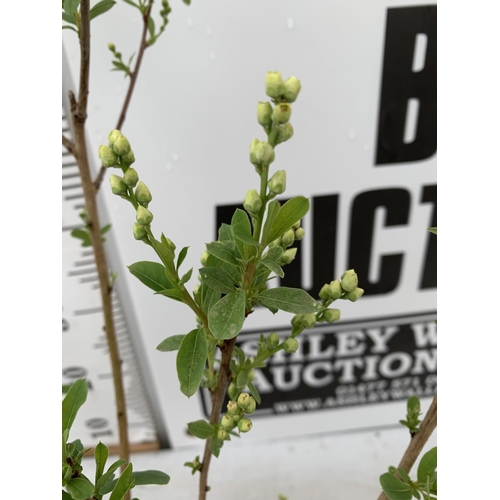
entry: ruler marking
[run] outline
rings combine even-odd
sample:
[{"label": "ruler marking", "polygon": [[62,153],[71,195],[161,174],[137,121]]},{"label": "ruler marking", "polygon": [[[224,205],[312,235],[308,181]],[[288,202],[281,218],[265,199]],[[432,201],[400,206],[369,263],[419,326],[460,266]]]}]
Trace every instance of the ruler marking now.
[{"label": "ruler marking", "polygon": [[65,201],[67,201],[75,199],[84,198],[84,196],[83,191],[81,194],[69,195],[64,198]]},{"label": "ruler marking", "polygon": [[87,259],[83,260],[77,261],[74,262],[74,266],[76,266],[95,265],[95,260],[93,259]]},{"label": "ruler marking", "polygon": [[78,316],[90,314],[94,314],[100,312],[102,312],[102,306],[98,307],[88,309],[76,310],[75,310],[73,314],[76,316]]},{"label": "ruler marking", "polygon": [[71,231],[75,229],[80,229],[84,227],[84,225],[82,224],[76,224],[74,225],[62,226],[62,230],[63,232],[67,231]]},{"label": "ruler marking", "polygon": [[70,271],[68,271],[68,276],[77,276],[85,274],[93,273],[97,272],[97,270],[94,262],[94,266],[93,264],[92,268],[86,269],[81,269]]},{"label": "ruler marking", "polygon": [[79,282],[82,284],[87,283],[89,283],[100,280],[99,279],[99,277],[96,273],[96,275],[92,277],[93,276],[85,278],[81,278]]}]

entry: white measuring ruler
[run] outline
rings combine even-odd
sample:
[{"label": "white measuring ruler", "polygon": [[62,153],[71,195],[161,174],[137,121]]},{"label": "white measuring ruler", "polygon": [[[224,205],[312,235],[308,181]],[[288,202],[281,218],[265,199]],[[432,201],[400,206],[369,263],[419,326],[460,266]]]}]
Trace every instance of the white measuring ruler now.
[{"label": "white measuring ruler", "polygon": [[[100,441],[111,447],[118,445],[118,429],[112,373],[105,334],[103,328],[104,323],[97,271],[92,247],[81,247],[81,240],[71,237],[71,230],[83,228],[83,222],[79,215],[84,208],[84,197],[78,167],[73,156],[62,147],[62,295],[63,299],[62,310],[62,384],[67,385],[79,378],[86,378],[89,386],[87,401],[80,410],[71,431],[71,439],[80,439],[85,447],[94,447]],[[105,236],[108,265],[112,270],[120,272],[114,287],[112,299],[117,338],[120,352],[126,396],[129,438],[132,451],[169,446],[166,431],[154,396],[151,392],[151,376],[146,366],[135,318],[123,312],[132,308],[122,306],[128,299],[127,290],[120,283],[120,274],[125,272],[118,259],[111,229]],[[67,68],[63,63],[63,90],[62,131],[67,137],[72,138],[68,112],[65,108],[64,96],[69,86],[64,84],[64,73]],[[101,205],[100,210],[101,225],[105,225],[106,214]]]}]

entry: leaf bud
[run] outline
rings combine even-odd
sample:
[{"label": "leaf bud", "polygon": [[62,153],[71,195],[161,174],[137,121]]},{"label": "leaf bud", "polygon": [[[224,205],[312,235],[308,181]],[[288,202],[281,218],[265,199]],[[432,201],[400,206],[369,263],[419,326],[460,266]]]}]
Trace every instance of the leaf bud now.
[{"label": "leaf bud", "polygon": [[340,319],[341,313],[339,309],[335,309],[331,308],[333,309],[328,309],[322,313],[325,319],[328,323],[334,323],[332,322],[337,321]]},{"label": "leaf bud", "polygon": [[265,78],[265,88],[266,94],[270,97],[275,100],[280,100],[282,95],[285,91],[285,84],[279,71],[268,71]]},{"label": "leaf bud", "polygon": [[133,168],[129,168],[124,174],[123,179],[125,183],[130,188],[134,188],[137,184],[139,180],[139,177],[137,171]]},{"label": "leaf bud", "polygon": [[238,423],[238,428],[240,432],[247,432],[251,430],[253,424],[252,424],[251,420],[247,418],[242,418]]},{"label": "leaf bud", "polygon": [[228,432],[224,429],[219,429],[217,433],[217,437],[223,441],[227,439],[228,435]]},{"label": "leaf bud", "polygon": [[305,235],[305,231],[303,228],[299,227],[295,232],[295,240],[297,241],[302,240]]},{"label": "leaf bud", "polygon": [[353,292],[357,287],[358,283],[358,279],[357,275],[353,269],[350,269],[342,274],[341,279],[341,283],[342,289],[346,292]]},{"label": "leaf bud", "polygon": [[351,302],[355,302],[356,301],[363,295],[364,291],[364,289],[356,287],[352,292],[347,293],[347,297]]},{"label": "leaf bud", "polygon": [[104,167],[112,167],[118,165],[118,156],[114,152],[109,146],[101,145],[99,148],[99,157]]},{"label": "leaf bud", "polygon": [[286,339],[283,345],[284,351],[290,354],[291,354],[296,352],[299,346],[299,342],[294,338],[290,337]]},{"label": "leaf bud", "polygon": [[134,163],[135,161],[135,156],[132,150],[130,150],[127,154],[122,156],[122,162],[123,164],[130,165]]},{"label": "leaf bud", "polygon": [[112,130],[108,135],[108,141],[109,147],[113,147],[113,145],[115,141],[118,137],[122,136],[121,132],[119,130],[115,129],[116,130]]},{"label": "leaf bud", "polygon": [[278,346],[279,342],[279,337],[277,333],[275,332],[271,332],[273,333],[269,334],[266,340],[266,343],[270,346],[268,347],[274,348]]},{"label": "leaf bud", "polygon": [[110,177],[110,183],[113,194],[118,195],[122,195],[126,193],[128,188],[127,187],[123,180],[120,176],[112,174]]},{"label": "leaf bud", "polygon": [[276,145],[287,141],[293,136],[294,132],[293,125],[289,122],[283,125],[279,125],[277,128],[278,133],[277,131]]},{"label": "leaf bud", "polygon": [[272,117],[275,124],[280,125],[287,124],[291,116],[292,108],[289,103],[277,103],[274,109]]},{"label": "leaf bud", "polygon": [[114,152],[119,156],[124,156],[128,154],[131,150],[131,148],[130,144],[128,140],[124,135],[121,134],[115,138],[112,147]]},{"label": "leaf bud", "polygon": [[286,170],[280,170],[276,171],[269,181],[268,183],[268,187],[271,192],[275,194],[281,194],[285,192],[286,188]]},{"label": "leaf bud", "polygon": [[295,240],[294,233],[293,229],[289,229],[282,237],[282,245],[283,247],[287,247],[293,244],[294,240]]},{"label": "leaf bud", "polygon": [[148,203],[152,201],[152,196],[147,186],[141,181],[140,181],[137,186],[135,191],[135,195],[137,200],[139,204],[145,207],[147,207]]},{"label": "leaf bud", "polygon": [[270,127],[272,124],[272,117],[273,109],[270,103],[268,101],[264,102],[259,102],[257,108],[257,114],[258,122],[261,126],[266,127]]},{"label": "leaf bud", "polygon": [[139,206],[136,213],[136,219],[137,223],[143,226],[147,226],[151,223],[153,219],[153,215],[149,210],[142,206]]},{"label": "leaf bud", "polygon": [[245,196],[243,204],[246,211],[250,213],[257,213],[260,209],[262,205],[262,201],[257,191],[253,189],[254,190],[249,190]]},{"label": "leaf bud", "polygon": [[285,90],[283,96],[287,101],[291,103],[295,101],[301,89],[301,83],[295,76],[291,76],[284,82]]},{"label": "leaf bud", "polygon": [[221,420],[221,424],[224,429],[229,430],[233,429],[235,426],[235,422],[233,416],[227,414],[223,416]]},{"label": "leaf bud", "polygon": [[234,416],[234,415],[242,413],[241,412],[240,408],[238,405],[236,401],[231,400],[231,401],[228,402],[227,407],[228,412]]},{"label": "leaf bud", "polygon": [[209,258],[209,252],[205,250],[202,254],[200,260],[200,261],[203,266],[206,266],[208,258]]},{"label": "leaf bud", "polygon": [[301,320],[301,324],[306,328],[312,328],[316,323],[316,314],[314,313],[310,313],[308,314],[304,314]]},{"label": "leaf bud", "polygon": [[142,240],[147,237],[147,233],[143,226],[139,224],[136,222],[133,227],[133,234],[135,239],[138,240]]},{"label": "leaf bud", "polygon": [[291,248],[284,251],[281,257],[281,262],[284,264],[288,264],[292,262],[295,258],[297,252],[297,248],[295,247],[296,248]]}]

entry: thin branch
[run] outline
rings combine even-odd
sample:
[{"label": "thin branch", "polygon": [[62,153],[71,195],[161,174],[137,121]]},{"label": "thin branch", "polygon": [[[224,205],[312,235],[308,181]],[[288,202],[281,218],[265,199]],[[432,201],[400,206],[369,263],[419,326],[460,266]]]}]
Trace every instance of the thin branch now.
[{"label": "thin branch", "polygon": [[[210,418],[210,422],[218,425],[227,389],[231,379],[230,363],[236,339],[236,337],[225,342],[221,349],[222,354],[218,381],[216,390],[212,394],[212,408]],[[206,440],[202,464],[200,472],[199,493],[199,500],[206,500],[208,473],[212,454],[209,448],[210,440]]]},{"label": "thin branch", "polygon": [[[436,394],[423,421],[422,422],[417,433],[412,438],[407,448],[399,465],[399,467],[409,473],[423,449],[425,445],[437,426],[437,394]],[[383,491],[378,498],[378,500],[389,500]]]},{"label": "thin branch", "polygon": [[[149,20],[154,0],[149,0],[149,3],[143,17],[143,29],[137,58],[134,70],[130,73],[130,80],[128,89],[117,124],[116,124],[115,129],[120,130],[123,125],[135,86],[140,69],[144,53],[147,46],[147,37]],[[101,185],[106,171],[106,167],[101,167],[98,175],[94,183],[96,192],[99,191]]]},{"label": "thin branch", "polygon": [[62,144],[70,153],[74,155],[75,154],[74,150],[75,144],[68,138],[63,134],[62,135]]}]

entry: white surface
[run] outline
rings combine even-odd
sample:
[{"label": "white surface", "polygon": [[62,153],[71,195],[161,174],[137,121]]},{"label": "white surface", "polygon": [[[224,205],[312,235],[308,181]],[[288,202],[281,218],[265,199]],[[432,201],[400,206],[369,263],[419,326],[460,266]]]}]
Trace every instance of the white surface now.
[{"label": "white surface", "polygon": [[[278,500],[278,494],[286,495],[289,500],[376,500],[381,490],[378,478],[391,465],[397,466],[409,442],[409,435],[402,426],[384,429],[316,435],[250,443],[244,437],[225,444],[218,459],[212,458],[209,476],[209,484],[212,488],[208,495],[208,500]],[[194,500],[198,498],[198,488],[199,474],[192,476],[189,468],[182,466],[185,462],[193,460],[197,454],[203,456],[203,444],[200,440],[200,445],[172,451],[162,451],[132,456],[131,461],[135,470],[159,469],[169,474],[172,481],[166,486],[139,486],[133,489],[132,497],[136,496],[141,500]],[[94,473],[93,459],[86,459],[84,463],[84,473],[92,478]],[[424,449],[423,454],[436,444],[436,435],[433,434]],[[411,476],[415,478],[416,468]]]}]

